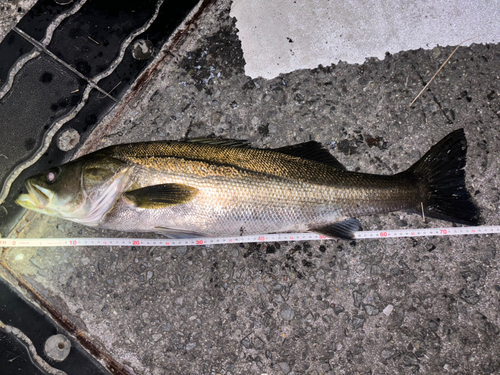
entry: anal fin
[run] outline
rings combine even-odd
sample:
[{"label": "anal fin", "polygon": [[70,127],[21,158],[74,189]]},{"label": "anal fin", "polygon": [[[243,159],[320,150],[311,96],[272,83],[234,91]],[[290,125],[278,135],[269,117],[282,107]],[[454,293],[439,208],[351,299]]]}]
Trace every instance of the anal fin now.
[{"label": "anal fin", "polygon": [[356,219],[352,218],[346,220],[318,227],[312,227],[308,230],[325,235],[329,237],[333,237],[350,240],[354,239],[354,232],[362,230],[361,223]]}]

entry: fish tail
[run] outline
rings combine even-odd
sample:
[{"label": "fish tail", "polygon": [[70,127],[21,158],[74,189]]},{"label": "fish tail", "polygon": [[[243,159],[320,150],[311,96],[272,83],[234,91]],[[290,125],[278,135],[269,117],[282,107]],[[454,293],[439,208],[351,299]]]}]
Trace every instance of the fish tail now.
[{"label": "fish tail", "polygon": [[419,185],[420,197],[419,207],[415,208],[421,212],[422,208],[427,216],[462,224],[471,225],[480,225],[480,213],[466,188],[464,167],[466,162],[467,143],[463,129],[458,129],[445,137],[435,145],[417,162],[404,173],[410,174]]}]

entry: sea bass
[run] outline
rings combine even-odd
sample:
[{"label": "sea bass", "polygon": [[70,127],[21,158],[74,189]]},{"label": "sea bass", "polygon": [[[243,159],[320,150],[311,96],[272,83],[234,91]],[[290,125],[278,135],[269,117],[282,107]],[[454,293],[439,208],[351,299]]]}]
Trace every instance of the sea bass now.
[{"label": "sea bass", "polygon": [[361,224],[355,217],[405,210],[423,213],[427,216],[475,226],[479,223],[479,212],[465,186],[466,140],[462,128],[451,133],[435,145],[418,161],[406,171],[392,175],[376,175],[349,171],[319,143],[314,141],[275,149],[256,149],[241,141],[208,139],[148,142],[110,146],[25,180],[28,194],[21,194],[16,201],[21,206],[45,214],[92,226],[114,230],[136,232],[156,232],[171,238],[184,238],[202,236],[213,237],[288,232],[316,232],[330,237],[353,238],[353,233],[361,229]]}]

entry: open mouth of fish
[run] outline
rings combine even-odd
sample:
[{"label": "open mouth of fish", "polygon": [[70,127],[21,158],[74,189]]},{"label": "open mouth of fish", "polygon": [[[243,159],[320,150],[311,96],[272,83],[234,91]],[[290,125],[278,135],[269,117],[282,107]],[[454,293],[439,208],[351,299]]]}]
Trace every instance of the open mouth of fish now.
[{"label": "open mouth of fish", "polygon": [[26,180],[26,187],[28,191],[28,194],[20,194],[16,200],[16,203],[27,209],[44,209],[49,203],[53,197],[53,192],[36,184]]}]

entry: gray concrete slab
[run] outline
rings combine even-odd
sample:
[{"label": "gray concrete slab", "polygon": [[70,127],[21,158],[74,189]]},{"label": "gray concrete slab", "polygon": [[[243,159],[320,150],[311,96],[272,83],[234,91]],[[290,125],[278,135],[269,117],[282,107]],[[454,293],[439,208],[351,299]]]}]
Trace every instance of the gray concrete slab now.
[{"label": "gray concrete slab", "polygon": [[253,78],[261,76],[268,79],[299,69],[314,68],[321,64],[325,66],[341,61],[363,64],[366,58],[375,57],[383,60],[386,52],[393,54],[402,51],[418,49],[431,49],[437,46],[457,45],[465,41],[464,45],[475,43],[500,43],[500,7],[497,1],[488,0],[470,1],[436,0],[410,1],[392,0],[368,2],[361,0],[347,0],[337,1],[315,0],[309,1],[279,0],[271,2],[263,0],[246,1],[242,0],[234,0],[230,14],[237,19],[238,34],[241,40],[246,62],[245,73]]},{"label": "gray concrete slab", "polygon": [[[500,281],[497,235],[407,239],[273,243],[203,247],[153,248],[134,247],[9,249],[3,253],[2,265],[34,291],[97,347],[123,365],[122,374],[230,374],[467,373],[488,374],[500,371],[499,315]],[[297,70],[270,80],[249,78],[244,72],[245,62],[229,1],[214,2],[173,55],[157,61],[144,80],[107,116],[80,153],[122,142],[214,135],[249,140],[257,147],[277,147],[313,139],[325,144],[348,169],[376,173],[395,173],[406,169],[442,137],[457,128],[464,128],[469,143],[467,183],[487,225],[499,224],[499,171],[500,141],[497,128],[500,112],[499,45],[476,45],[459,48],[447,66],[411,109],[408,105],[452,51],[453,47],[403,52],[386,56],[384,60],[368,59],[363,65],[342,63],[321,68]],[[133,234],[106,232],[29,213],[11,235],[20,237],[129,236]],[[360,218],[365,229],[438,227],[445,222],[399,212],[392,214]]]},{"label": "gray concrete slab", "polygon": [[4,39],[7,34],[19,21],[29,10],[34,4],[37,0],[22,0],[13,2],[7,1],[2,1],[0,4],[0,41]]}]

